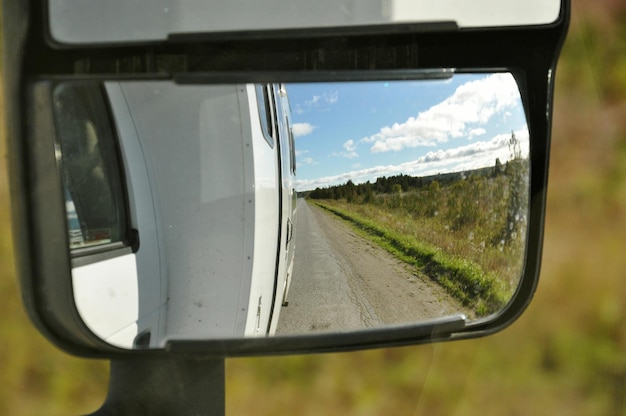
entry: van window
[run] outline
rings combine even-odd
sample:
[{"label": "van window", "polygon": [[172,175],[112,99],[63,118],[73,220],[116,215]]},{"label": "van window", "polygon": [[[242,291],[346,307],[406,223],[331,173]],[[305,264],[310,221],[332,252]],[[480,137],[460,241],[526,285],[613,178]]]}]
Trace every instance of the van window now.
[{"label": "van window", "polygon": [[293,134],[293,127],[291,123],[291,121],[288,116],[286,118],[289,137],[290,157],[290,165],[291,171],[295,176],[296,172],[296,163],[295,146],[295,142]]},{"label": "van window", "polygon": [[274,147],[274,143],[272,123],[271,97],[268,94],[268,89],[263,85],[256,85],[257,104],[264,138],[272,149]]},{"label": "van window", "polygon": [[55,151],[64,189],[70,245],[73,255],[80,255],[80,249],[107,245],[112,243],[127,242],[128,230],[124,191],[116,142],[108,110],[101,87],[96,83],[64,83],[55,87],[53,93],[54,113],[56,132]]}]

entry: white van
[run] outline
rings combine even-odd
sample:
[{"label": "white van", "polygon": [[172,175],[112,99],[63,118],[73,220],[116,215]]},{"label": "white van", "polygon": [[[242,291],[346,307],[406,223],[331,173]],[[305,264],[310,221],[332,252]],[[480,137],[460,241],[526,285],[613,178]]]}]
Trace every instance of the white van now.
[{"label": "white van", "polygon": [[231,338],[273,335],[288,292],[294,256],[295,190],[295,155],[288,96],[284,85],[179,85],[169,81],[136,81],[96,82],[59,82],[52,91],[54,110],[57,160],[65,188],[74,295],[79,315],[91,331],[112,345],[127,348],[163,347],[168,340]]}]

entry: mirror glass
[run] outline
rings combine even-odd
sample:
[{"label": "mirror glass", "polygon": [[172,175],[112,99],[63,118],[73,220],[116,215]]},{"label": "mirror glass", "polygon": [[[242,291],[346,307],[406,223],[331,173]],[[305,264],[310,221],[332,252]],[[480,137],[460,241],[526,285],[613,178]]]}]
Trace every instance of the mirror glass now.
[{"label": "mirror glass", "polygon": [[446,79],[293,84],[178,85],[168,81],[57,82],[52,92],[56,154],[66,200],[69,243],[73,267],[72,277],[76,306],[87,327],[107,342],[126,348],[162,348],[167,341],[272,336],[358,330],[418,322],[461,313],[471,320],[498,313],[513,296],[523,270],[529,199],[529,132],[518,86],[510,73],[461,73]]},{"label": "mirror glass", "polygon": [[546,24],[554,22],[559,16],[561,0],[442,0],[434,2],[427,0],[262,0],[235,0],[223,1],[191,0],[149,0],[128,2],[123,0],[48,0],[49,27],[52,38],[59,42],[68,44],[164,40],[170,35],[189,33],[212,33],[257,30],[271,30],[307,28],[353,27],[357,26],[450,21],[455,22],[461,27],[490,27]]}]

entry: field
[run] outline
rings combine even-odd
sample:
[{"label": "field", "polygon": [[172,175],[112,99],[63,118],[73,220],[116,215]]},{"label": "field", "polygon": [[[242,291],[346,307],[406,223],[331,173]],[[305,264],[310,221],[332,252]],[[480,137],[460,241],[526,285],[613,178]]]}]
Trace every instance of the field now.
[{"label": "field", "polygon": [[411,178],[402,175],[357,185],[351,183],[312,191],[307,197],[313,203],[348,222],[365,236],[413,267],[416,274],[437,282],[451,295],[473,310],[476,318],[499,312],[510,299],[516,288],[522,272],[528,207],[528,160],[518,158],[504,165],[468,172],[425,178]]},{"label": "field", "polygon": [[[575,1],[572,26],[556,76],[557,86],[543,265],[538,291],[528,310],[514,325],[489,338],[443,344],[336,354],[236,359],[227,360],[226,408],[229,415],[388,415],[626,415],[626,254],[626,35],[626,5],[622,0]],[[33,328],[22,309],[13,268],[6,172],[0,169],[0,221],[4,231],[0,236],[0,367],[0,415],[48,415],[83,414],[95,410],[106,396],[107,362],[73,358],[53,347]]]}]

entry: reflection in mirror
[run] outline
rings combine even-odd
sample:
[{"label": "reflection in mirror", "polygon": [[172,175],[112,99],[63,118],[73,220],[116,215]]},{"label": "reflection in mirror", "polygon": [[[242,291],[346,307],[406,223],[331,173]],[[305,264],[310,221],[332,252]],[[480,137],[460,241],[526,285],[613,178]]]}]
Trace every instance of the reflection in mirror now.
[{"label": "reflection in mirror", "polygon": [[460,313],[472,320],[499,312],[510,300],[518,284],[524,261],[529,185],[529,134],[518,87],[510,73],[458,74],[446,80],[250,85],[177,85],[168,81],[60,82],[53,91],[56,131],[56,155],[64,185],[76,307],[87,326],[107,343],[125,348],[162,348],[168,341],[230,338],[347,331],[419,322]]}]

